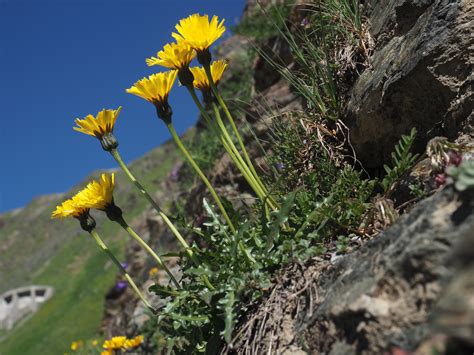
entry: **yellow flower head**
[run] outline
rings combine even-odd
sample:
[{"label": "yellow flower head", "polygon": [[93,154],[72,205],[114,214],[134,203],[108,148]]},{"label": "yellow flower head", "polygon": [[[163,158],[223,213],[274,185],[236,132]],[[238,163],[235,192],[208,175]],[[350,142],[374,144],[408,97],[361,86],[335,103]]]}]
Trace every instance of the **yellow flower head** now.
[{"label": "yellow flower head", "polygon": [[82,341],[73,341],[70,346],[70,349],[73,351],[75,351],[79,349],[82,345]]},{"label": "yellow flower head", "polygon": [[[85,213],[86,213],[90,210],[87,208],[79,205],[74,201],[74,197],[65,201],[60,205],[58,205],[52,214],[52,218],[60,218],[75,217],[79,217]],[[71,346],[72,348],[72,343]]]},{"label": "yellow flower head", "polygon": [[73,127],[74,130],[96,137],[100,139],[107,133],[112,133],[117,118],[121,110],[121,106],[116,110],[105,109],[99,112],[96,117],[90,114],[83,119],[76,118],[75,122],[78,127]]},{"label": "yellow flower head", "polygon": [[172,33],[173,38],[177,40],[184,40],[194,49],[199,52],[207,51],[212,44],[219,38],[220,38],[225,31],[224,20],[222,20],[219,24],[217,16],[213,16],[210,22],[208,15],[193,14],[186,18],[181,20],[175,27],[179,34],[175,33]]},{"label": "yellow flower head", "polygon": [[143,98],[148,101],[156,105],[160,105],[167,104],[167,100],[171,89],[178,73],[174,70],[167,72],[163,73],[159,73],[153,74],[147,78],[144,78],[138,81],[130,88],[125,91],[128,93],[133,94]]},{"label": "yellow flower head", "polygon": [[172,69],[179,70],[183,68],[188,67],[190,62],[192,61],[196,54],[196,52],[185,42],[180,40],[176,43],[170,43],[165,45],[162,50],[158,52],[156,57],[147,58],[146,62],[148,66],[158,65],[166,67]]},{"label": "yellow flower head", "polygon": [[[190,69],[194,76],[194,80],[193,84],[195,88],[205,91],[210,89],[210,84],[207,76],[204,69],[201,67],[194,67]],[[214,61],[211,65],[211,72],[214,83],[217,85],[223,74],[227,66],[226,62],[222,60],[217,60],[219,61]]]},{"label": "yellow flower head", "polygon": [[114,355],[114,354],[113,350],[110,350],[108,349],[103,351],[99,354],[102,355]]},{"label": "yellow flower head", "polygon": [[160,270],[156,267],[154,267],[150,269],[148,273],[149,277],[153,277],[157,275],[159,271]]},{"label": "yellow flower head", "polygon": [[140,336],[137,336],[132,339],[127,339],[124,344],[124,348],[128,350],[128,349],[132,349],[137,347],[142,343],[144,338],[143,335],[138,335]]},{"label": "yellow flower head", "polygon": [[107,208],[107,206],[111,204],[113,200],[113,192],[115,185],[115,177],[113,173],[110,175],[106,174],[102,174],[99,181],[94,180],[87,184],[87,186],[77,194],[73,198],[77,205],[88,208],[93,208],[103,210]]},{"label": "yellow flower head", "polygon": [[106,340],[103,344],[103,348],[109,350],[116,350],[121,349],[124,345],[127,339],[125,336],[116,336],[109,340]]}]

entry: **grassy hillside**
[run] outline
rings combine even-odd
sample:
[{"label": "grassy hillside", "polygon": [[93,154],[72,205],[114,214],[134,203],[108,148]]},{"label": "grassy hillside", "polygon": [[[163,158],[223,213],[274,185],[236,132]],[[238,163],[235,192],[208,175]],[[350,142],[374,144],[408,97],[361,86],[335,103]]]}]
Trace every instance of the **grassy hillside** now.
[{"label": "grassy hillside", "polygon": [[[0,346],[0,355],[29,354],[60,354],[67,350],[72,340],[79,339],[89,339],[97,335],[97,330],[102,316],[104,295],[114,281],[116,269],[99,249],[87,233],[81,231],[76,220],[52,221],[50,215],[56,204],[76,191],[99,173],[95,173],[66,194],[40,197],[21,210],[13,211],[1,216],[0,241],[0,292],[16,287],[32,284],[49,285],[55,287],[55,295],[34,316],[19,325],[6,335]],[[156,190],[161,179],[167,175],[170,169],[179,157],[176,151],[168,142],[131,164],[131,169],[151,191]],[[143,213],[148,205],[119,171],[117,175],[116,199],[119,205],[123,207],[126,217],[129,221]],[[95,213],[99,231],[118,257],[122,257],[129,237],[114,224],[105,220],[101,214]]]}]

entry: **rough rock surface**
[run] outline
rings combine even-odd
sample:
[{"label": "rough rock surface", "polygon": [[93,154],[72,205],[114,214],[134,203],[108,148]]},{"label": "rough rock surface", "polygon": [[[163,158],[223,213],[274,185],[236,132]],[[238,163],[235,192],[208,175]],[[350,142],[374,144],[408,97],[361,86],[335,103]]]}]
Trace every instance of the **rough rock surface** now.
[{"label": "rough rock surface", "polygon": [[418,143],[419,150],[424,149],[428,140],[439,135],[454,139],[461,130],[473,136],[473,101],[472,82],[474,41],[472,35],[474,24],[474,6],[470,0],[383,0],[375,2],[370,16],[371,34],[375,40],[376,48],[370,60],[372,68],[364,71],[353,87],[348,105],[346,122],[351,129],[351,140],[359,158],[366,168],[380,167],[389,157],[394,145],[401,135],[407,133],[412,127],[416,127],[420,133]]},{"label": "rough rock surface", "polygon": [[459,195],[450,187],[426,200],[375,239],[366,244],[357,251],[332,262],[318,258],[309,259],[306,263],[291,265],[278,276],[276,285],[270,290],[267,299],[253,311],[236,332],[234,348],[230,353],[249,354],[277,353],[282,354],[384,354],[396,349],[413,351],[420,347],[417,354],[425,354],[422,349],[423,341],[429,342],[436,337],[443,337],[443,346],[455,347],[453,354],[462,354],[474,348],[474,302],[472,269],[474,257],[474,189]]}]

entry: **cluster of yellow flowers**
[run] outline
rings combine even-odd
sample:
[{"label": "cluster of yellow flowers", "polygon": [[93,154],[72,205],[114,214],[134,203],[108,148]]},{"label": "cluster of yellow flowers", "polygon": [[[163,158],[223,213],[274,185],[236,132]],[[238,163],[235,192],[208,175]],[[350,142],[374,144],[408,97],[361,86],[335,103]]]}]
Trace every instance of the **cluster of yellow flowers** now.
[{"label": "cluster of yellow flowers", "polygon": [[136,348],[142,344],[144,337],[140,335],[133,338],[128,338],[125,336],[116,336],[109,340],[104,341],[103,346],[102,346],[105,350],[101,352],[101,355],[113,355],[115,350],[131,350]]},{"label": "cluster of yellow flowers", "polygon": [[[103,350],[100,355],[114,355],[115,351],[122,350],[129,351],[137,348],[142,344],[144,339],[143,335],[139,335],[133,338],[128,338],[125,336],[116,336],[109,340],[105,340],[102,346]],[[75,352],[84,347],[84,341],[80,340],[71,342],[70,349]],[[90,344],[95,347],[99,344],[97,340],[93,340]]]},{"label": "cluster of yellow flowers", "polygon": [[[146,59],[148,66],[159,65],[172,69],[167,72],[153,74],[136,82],[127,92],[143,98],[153,104],[166,116],[168,111],[168,97],[177,76],[182,72],[186,70],[191,73],[192,85],[203,92],[210,91],[210,82],[203,67],[189,67],[190,63],[198,54],[198,58],[208,56],[210,59],[209,48],[225,31],[224,20],[219,22],[217,16],[213,16],[210,22],[208,15],[193,14],[179,22],[176,26],[177,33],[171,34],[177,42],[166,44],[156,57]],[[78,217],[87,212],[91,208],[104,209],[107,204],[111,202],[113,189],[113,178],[102,176],[102,182],[92,182],[82,191],[56,208],[52,216],[54,218]],[[110,151],[115,149],[118,145],[112,133],[121,108],[115,110],[105,109],[99,112],[94,116],[90,114],[82,119],[77,118],[75,122],[77,126],[74,130],[98,138],[101,142],[104,149]],[[218,60],[210,65],[213,80],[217,85],[227,66],[226,61]]]},{"label": "cluster of yellow flowers", "polygon": [[[210,21],[208,15],[194,14],[182,20],[175,26],[177,32],[171,35],[177,42],[167,44],[153,57],[146,59],[148,66],[158,65],[166,67],[170,71],[153,74],[138,81],[125,91],[145,99],[156,107],[159,118],[163,119],[178,145],[207,186],[233,232],[235,230],[219,198],[209,182],[185,148],[171,123],[172,110],[168,103],[168,97],[177,77],[182,85],[188,89],[196,103],[200,104],[194,92],[195,88],[203,92],[204,97],[212,97],[211,91],[220,80],[227,66],[227,62],[219,61],[212,63],[209,48],[225,31],[224,20],[220,21],[214,15]],[[161,269],[167,272],[174,285],[179,289],[180,284],[159,257],[128,225],[122,217],[122,211],[114,202],[115,174],[101,174],[100,179],[92,181],[73,196],[57,206],[52,214],[52,218],[62,218],[73,217],[79,220],[82,228],[91,234],[101,249],[109,256],[125,277],[127,281],[146,306],[152,310],[152,306],[148,302],[125,269],[109,249],[95,230],[96,223],[89,213],[92,208],[105,211],[109,219],[118,223],[146,250],[152,255]],[[105,109],[99,112],[95,116],[90,114],[83,118],[76,118],[74,130],[98,138],[103,149],[111,154],[129,179],[157,211],[181,244],[192,261],[198,265],[192,250],[171,221],[131,172],[121,158],[117,150],[118,142],[113,132],[121,107],[117,109]],[[129,350],[137,347],[143,342],[143,335],[130,339],[120,335],[104,342],[102,355],[111,354],[116,350]],[[191,62],[196,56],[202,67],[188,68]],[[72,342],[71,348],[74,352],[82,346],[80,342]],[[158,269],[154,268],[150,270],[150,276],[156,276]],[[213,287],[204,275],[203,280],[209,288]]]},{"label": "cluster of yellow flowers", "polygon": [[[210,22],[208,15],[193,14],[187,18],[181,20],[175,27],[178,33],[171,33],[176,42],[166,44],[161,51],[158,51],[156,57],[147,58],[146,62],[148,66],[158,65],[171,69],[171,71],[151,75],[136,82],[127,92],[141,97],[155,105],[161,118],[167,121],[168,107],[167,98],[177,75],[183,86],[194,87],[202,91],[206,95],[211,91],[211,85],[205,71],[205,66],[209,66],[214,83],[218,83],[227,65],[224,61],[216,61],[211,64],[211,55],[209,51],[210,46],[225,33],[224,20],[219,22],[217,16],[213,16]],[[204,67],[195,67],[189,68],[190,63],[197,56],[198,60]]]},{"label": "cluster of yellow flowers", "polygon": [[[158,117],[165,123],[176,144],[205,185],[218,207],[231,233],[235,234],[237,231],[223,204],[211,183],[183,144],[172,123],[172,110],[168,102],[169,94],[177,78],[182,86],[186,87],[205,120],[208,128],[214,132],[248,183],[265,206],[265,213],[270,219],[270,209],[277,210],[279,206],[259,177],[246,150],[245,146],[231,114],[217,88],[227,66],[226,61],[218,60],[213,62],[209,47],[225,33],[224,21],[214,16],[210,19],[208,15],[194,14],[182,20],[175,26],[177,33],[171,33],[176,42],[166,44],[155,56],[145,60],[148,66],[160,65],[170,70],[166,72],[155,73],[138,81],[125,92],[141,97],[155,106]],[[118,223],[154,258],[161,270],[165,271],[178,291],[181,285],[155,251],[127,224],[122,216],[122,211],[114,202],[115,174],[102,174],[98,181],[92,181],[83,189],[57,207],[51,216],[55,218],[75,217],[79,220],[82,228],[90,233],[104,252],[109,256],[147,308],[153,309],[125,269],[104,243],[95,230],[95,221],[89,214],[90,208],[104,211],[109,219]],[[178,230],[160,207],[124,163],[118,151],[118,142],[113,133],[114,126],[121,110],[121,106],[117,110],[104,109],[95,116],[89,114],[84,119],[76,118],[74,130],[98,138],[103,149],[111,154],[128,178],[155,209],[182,246],[190,260],[196,266],[200,266],[200,261]],[[113,338],[104,342],[102,355],[113,354],[114,350],[127,350],[139,346],[143,340],[142,336],[131,339],[122,336]],[[195,89],[202,91],[204,103],[214,112],[214,120],[210,115],[197,96]],[[200,278],[209,290],[215,289],[204,273]],[[229,132],[221,117],[222,110],[225,114],[233,131]],[[203,67],[189,67],[195,57]],[[159,269],[150,269],[150,276],[155,276]],[[234,138],[238,139],[238,148],[234,143]]]}]

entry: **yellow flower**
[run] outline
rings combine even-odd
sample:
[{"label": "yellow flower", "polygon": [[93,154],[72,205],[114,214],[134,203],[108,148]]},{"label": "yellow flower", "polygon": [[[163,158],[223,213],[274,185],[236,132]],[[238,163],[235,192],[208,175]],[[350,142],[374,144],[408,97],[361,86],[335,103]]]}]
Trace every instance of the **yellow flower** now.
[{"label": "yellow flower", "polygon": [[127,339],[124,344],[124,348],[128,350],[128,349],[132,349],[137,347],[142,343],[144,338],[143,335],[139,335],[132,339]]},{"label": "yellow flower", "polygon": [[99,112],[96,117],[90,114],[83,119],[76,118],[75,122],[78,127],[73,127],[74,130],[96,137],[100,139],[107,133],[112,133],[117,118],[121,110],[121,106],[116,110],[105,109]]},{"label": "yellow flower", "polygon": [[143,98],[152,103],[160,105],[167,104],[168,95],[173,85],[177,75],[177,72],[174,70],[167,72],[163,73],[159,73],[153,74],[147,78],[144,78],[138,81],[130,88],[125,91],[128,93],[133,94]]},{"label": "yellow flower", "polygon": [[113,192],[115,184],[115,176],[113,172],[111,175],[106,174],[102,174],[99,181],[94,180],[87,184],[88,185],[75,196],[72,198],[77,205],[88,208],[93,208],[103,210],[107,208],[107,206],[111,204],[113,200]]},{"label": "yellow flower", "polygon": [[157,267],[154,267],[150,269],[148,274],[150,278],[151,277],[156,276],[158,274],[159,270]]},{"label": "yellow flower", "polygon": [[127,339],[125,336],[116,336],[109,340],[106,340],[103,344],[103,348],[109,350],[116,350],[121,349],[124,345]]},{"label": "yellow flower", "polygon": [[70,348],[72,351],[76,351],[77,350],[82,346],[82,342],[80,341],[73,341],[71,344]]},{"label": "yellow flower", "polygon": [[193,14],[186,18],[181,20],[175,27],[179,34],[173,33],[172,35],[177,41],[184,40],[194,49],[199,52],[206,51],[216,40],[222,36],[226,29],[223,24],[225,20],[222,20],[219,24],[217,16],[213,16],[210,22],[208,15]]},{"label": "yellow flower", "polygon": [[[195,88],[205,91],[210,89],[210,84],[207,76],[204,69],[201,67],[192,67],[190,69],[193,74],[194,78],[193,84]],[[211,72],[214,83],[217,85],[223,74],[227,66],[226,62],[222,60],[217,60],[219,61],[214,61],[211,65]]]},{"label": "yellow flower", "polygon": [[99,354],[102,355],[114,355],[114,354],[113,350],[110,350],[108,349],[103,351]]},{"label": "yellow flower", "polygon": [[175,43],[166,44],[161,51],[157,52],[157,57],[146,58],[146,62],[148,66],[158,65],[173,69],[179,70],[188,66],[195,56],[196,52],[184,41],[179,41]]},{"label": "yellow flower", "polygon": [[58,205],[52,215],[53,218],[79,217],[93,208],[100,209],[104,209],[113,201],[113,193],[115,182],[114,174],[109,176],[106,174],[102,174],[100,182],[93,180],[83,189],[71,198],[65,201],[60,205]]},{"label": "yellow flower", "polygon": [[79,217],[85,213],[86,213],[90,210],[89,209],[79,205],[74,201],[74,197],[65,201],[60,205],[57,206],[55,210],[52,214],[52,218],[60,218],[75,217]]},{"label": "yellow flower", "polygon": [[99,340],[95,339],[94,340],[93,339],[91,343],[92,345],[93,346],[97,346],[98,345],[98,341]]}]

